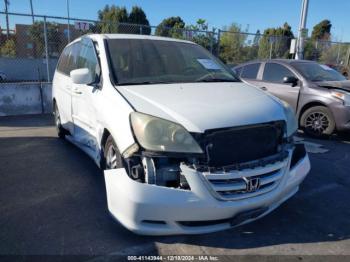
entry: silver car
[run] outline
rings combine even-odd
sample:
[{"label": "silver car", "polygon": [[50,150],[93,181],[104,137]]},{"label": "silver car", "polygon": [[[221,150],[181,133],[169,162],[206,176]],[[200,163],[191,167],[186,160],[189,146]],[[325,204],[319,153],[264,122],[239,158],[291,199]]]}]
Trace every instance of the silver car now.
[{"label": "silver car", "polygon": [[312,136],[319,137],[332,134],[336,131],[350,131],[350,81],[333,69],[325,65],[322,65],[312,61],[300,60],[274,59],[268,60],[254,61],[239,65],[233,68],[237,75],[243,80],[268,92],[289,103],[296,113],[300,128],[308,134]]}]

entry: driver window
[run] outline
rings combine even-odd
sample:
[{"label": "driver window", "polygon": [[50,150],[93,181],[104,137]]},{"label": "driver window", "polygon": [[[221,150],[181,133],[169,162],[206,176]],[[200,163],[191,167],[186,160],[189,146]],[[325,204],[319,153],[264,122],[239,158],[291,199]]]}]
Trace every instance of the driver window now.
[{"label": "driver window", "polygon": [[95,80],[100,74],[100,68],[95,51],[93,42],[89,39],[83,39],[81,42],[81,46],[80,53],[77,59],[77,69],[84,68],[88,68],[93,79]]},{"label": "driver window", "polygon": [[286,77],[292,76],[295,77],[295,75],[288,69],[284,66],[276,63],[266,63],[264,69],[263,77],[263,81],[281,83],[283,83],[283,78]]}]

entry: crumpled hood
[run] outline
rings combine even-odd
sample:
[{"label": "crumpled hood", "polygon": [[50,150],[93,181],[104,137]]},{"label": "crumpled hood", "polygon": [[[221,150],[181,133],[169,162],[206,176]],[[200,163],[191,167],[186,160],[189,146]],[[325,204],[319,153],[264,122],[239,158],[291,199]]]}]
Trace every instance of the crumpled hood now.
[{"label": "crumpled hood", "polygon": [[285,116],[283,108],[278,102],[262,91],[256,88],[241,82],[231,83],[196,83],[166,84],[146,85],[124,86],[117,86],[118,89],[137,111],[148,114],[179,123],[191,132],[203,132],[209,129],[239,126],[281,120],[285,120]]},{"label": "crumpled hood", "polygon": [[343,81],[329,81],[315,82],[316,85],[320,87],[330,88],[341,89],[350,92],[350,80],[345,80]]}]

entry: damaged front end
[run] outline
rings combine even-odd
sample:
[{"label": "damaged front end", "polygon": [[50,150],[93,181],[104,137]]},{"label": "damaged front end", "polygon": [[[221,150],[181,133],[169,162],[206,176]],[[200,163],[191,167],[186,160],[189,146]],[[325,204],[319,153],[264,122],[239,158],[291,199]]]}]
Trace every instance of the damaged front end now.
[{"label": "damaged front end", "polygon": [[[108,205],[110,212],[125,226],[131,230],[143,234],[172,234],[213,232],[252,221],[267,214],[296,192],[299,184],[310,169],[309,162],[303,145],[295,145],[290,137],[286,137],[286,121],[277,121],[255,125],[207,130],[203,133],[189,133],[177,124],[164,120],[159,120],[147,115],[136,113],[130,117],[137,143],[128,148],[123,154],[125,162],[125,169],[111,170],[105,171]],[[298,173],[291,183],[293,172]]]}]

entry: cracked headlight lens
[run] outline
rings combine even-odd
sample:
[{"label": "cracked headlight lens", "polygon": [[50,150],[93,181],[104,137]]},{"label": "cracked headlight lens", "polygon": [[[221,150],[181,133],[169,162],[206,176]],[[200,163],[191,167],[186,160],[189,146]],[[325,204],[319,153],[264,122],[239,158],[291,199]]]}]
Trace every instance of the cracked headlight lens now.
[{"label": "cracked headlight lens", "polygon": [[286,117],[287,123],[287,137],[289,137],[295,134],[298,128],[298,124],[296,119],[294,111],[287,102],[281,100],[281,102],[283,106]]},{"label": "cracked headlight lens", "polygon": [[137,140],[140,145],[147,150],[159,152],[166,152],[189,153],[204,153],[200,147],[191,135],[185,128],[178,124],[170,121],[159,118],[149,115],[137,112],[133,112],[131,115],[131,125]]}]

